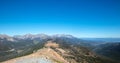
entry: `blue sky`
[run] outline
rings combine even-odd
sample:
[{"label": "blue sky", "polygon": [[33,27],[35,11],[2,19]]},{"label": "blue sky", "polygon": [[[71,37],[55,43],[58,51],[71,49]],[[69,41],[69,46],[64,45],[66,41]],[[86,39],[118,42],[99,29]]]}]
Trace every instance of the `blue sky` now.
[{"label": "blue sky", "polygon": [[36,34],[41,33],[50,34],[48,35],[57,34],[69,34],[73,35],[77,37],[116,37],[120,37],[120,0],[0,0],[0,34],[17,35],[19,35],[29,33]]}]

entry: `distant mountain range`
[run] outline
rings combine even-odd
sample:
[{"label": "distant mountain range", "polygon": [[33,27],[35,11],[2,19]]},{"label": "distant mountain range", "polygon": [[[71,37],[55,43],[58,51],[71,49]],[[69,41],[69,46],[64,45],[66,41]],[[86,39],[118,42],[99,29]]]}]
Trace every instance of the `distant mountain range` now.
[{"label": "distant mountain range", "polygon": [[[71,35],[59,34],[50,36],[45,34],[39,34],[33,35],[35,34],[18,35],[12,36],[13,37],[6,35],[2,35],[1,33],[0,38],[0,61],[4,61],[21,56],[22,56],[34,53],[36,51],[44,47],[45,44],[49,41],[55,42],[56,43],[60,45],[60,48],[64,49],[62,50],[66,50],[70,51],[69,54],[70,55],[74,56],[73,57],[69,56],[67,57],[63,55],[64,58],[69,60],[71,59],[75,61],[77,63],[92,63],[90,62],[95,63],[117,63],[117,62],[119,63],[120,57],[120,53],[119,55],[120,51],[120,38],[78,38]],[[59,52],[55,50],[57,49],[51,48],[54,50],[58,53],[59,53]],[[62,55],[61,53],[60,55]],[[89,55],[90,53],[90,57]]]},{"label": "distant mountain range", "polygon": [[81,38],[84,40],[94,41],[99,42],[120,42],[120,38]]},{"label": "distant mountain range", "polygon": [[[43,39],[52,38],[59,37],[72,38],[76,38],[78,37],[75,37],[71,35],[61,34],[51,35],[51,36],[44,34],[30,34],[20,35],[16,35],[12,36],[12,37],[4,34],[0,34],[0,38],[7,38],[7,40],[13,41],[13,38],[22,39],[33,39],[38,38]],[[101,42],[99,41],[104,42],[120,42],[120,38],[78,38],[80,39],[85,40],[92,41]]]}]

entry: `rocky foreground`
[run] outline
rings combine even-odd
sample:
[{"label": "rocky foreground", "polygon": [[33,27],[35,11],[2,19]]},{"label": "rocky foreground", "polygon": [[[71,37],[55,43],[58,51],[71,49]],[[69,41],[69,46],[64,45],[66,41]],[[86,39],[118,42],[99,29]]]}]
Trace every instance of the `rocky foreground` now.
[{"label": "rocky foreground", "polygon": [[[56,47],[58,47],[58,44],[52,43],[47,43],[44,48],[41,49],[37,51],[32,54],[26,56],[20,57],[13,59],[3,62],[1,63],[70,63],[68,62],[61,56],[55,51],[51,48],[50,49],[51,46]],[[60,48],[60,50],[61,50],[61,49]]]}]

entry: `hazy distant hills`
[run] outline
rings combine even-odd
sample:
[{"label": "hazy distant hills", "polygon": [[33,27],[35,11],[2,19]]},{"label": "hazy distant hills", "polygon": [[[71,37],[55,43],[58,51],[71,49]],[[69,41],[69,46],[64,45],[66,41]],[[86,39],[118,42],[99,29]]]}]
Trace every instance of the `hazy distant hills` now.
[{"label": "hazy distant hills", "polygon": [[[12,37],[7,35],[0,35],[0,61],[4,61],[12,58],[16,58],[17,57],[26,55],[31,54],[40,49],[44,47],[44,43],[45,44],[48,42],[46,41],[51,41],[56,43],[60,45],[60,48],[64,49],[62,50],[67,50],[69,51],[69,55],[72,55],[72,58],[71,56],[67,56],[67,57],[63,55],[64,58],[69,60],[72,59],[78,63],[84,63],[82,62],[89,63],[111,63],[109,62],[114,63],[117,61],[119,62],[120,58],[120,45],[119,38],[109,39],[111,38],[101,38],[97,39],[95,38],[91,39],[87,38],[78,38],[71,35],[59,34],[50,36],[45,34],[37,34],[35,35],[31,34],[27,34],[25,35],[16,35]],[[55,49],[53,47],[53,51],[54,50],[58,53],[60,53]],[[61,53],[60,55],[62,55]],[[89,55],[90,53],[90,57]]]},{"label": "hazy distant hills", "polygon": [[120,60],[120,43],[105,43],[107,44],[102,44],[98,46],[93,50],[98,54],[111,58],[111,59]]},{"label": "hazy distant hills", "polygon": [[81,38],[84,40],[94,41],[99,42],[120,42],[120,38]]}]

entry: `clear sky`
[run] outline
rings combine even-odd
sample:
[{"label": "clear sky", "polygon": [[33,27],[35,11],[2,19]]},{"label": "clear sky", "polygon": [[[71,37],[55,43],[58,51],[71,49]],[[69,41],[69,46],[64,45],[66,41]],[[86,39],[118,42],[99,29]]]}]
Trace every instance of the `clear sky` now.
[{"label": "clear sky", "polygon": [[57,34],[69,34],[73,35],[77,37],[120,37],[120,0],[0,0],[0,34],[17,35],[19,35],[29,33],[36,34],[41,33],[50,34],[48,35]]}]

